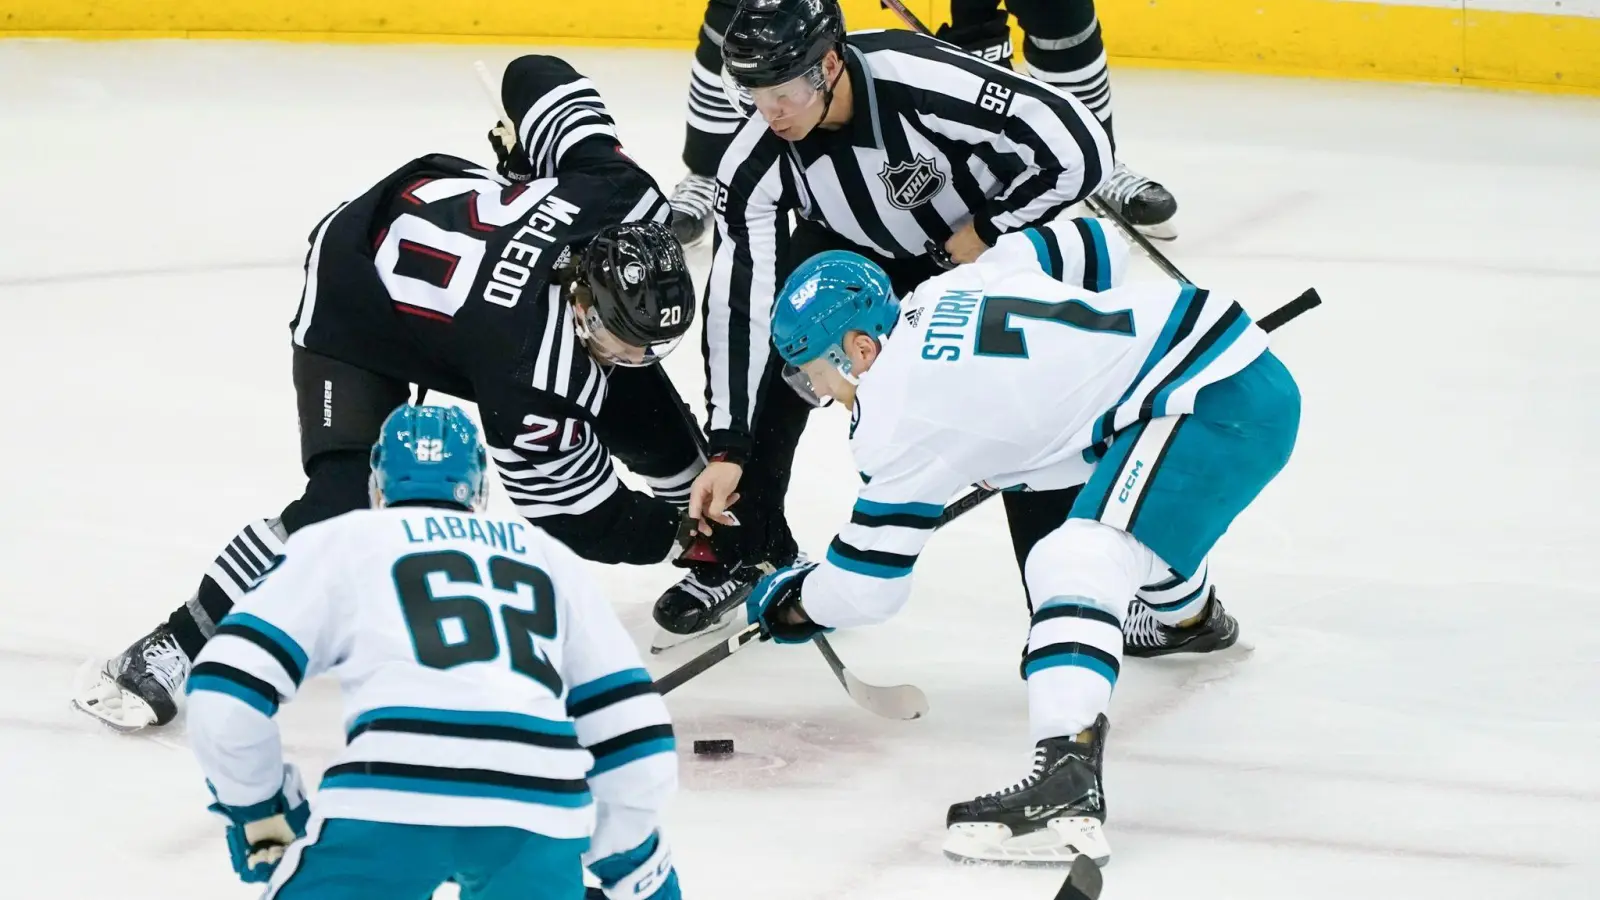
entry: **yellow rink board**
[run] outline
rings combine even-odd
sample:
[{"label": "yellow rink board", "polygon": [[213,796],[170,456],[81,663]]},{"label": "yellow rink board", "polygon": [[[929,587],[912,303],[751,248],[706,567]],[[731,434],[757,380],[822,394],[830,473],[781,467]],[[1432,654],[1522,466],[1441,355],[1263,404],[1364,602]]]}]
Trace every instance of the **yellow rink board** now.
[{"label": "yellow rink board", "polygon": [[[1111,55],[1123,63],[1188,66],[1229,70],[1502,85],[1600,94],[1600,19],[1335,0],[1096,0]],[[436,0],[6,0],[0,8],[0,36],[98,38],[178,37],[379,42],[422,41],[690,46],[701,20],[705,0],[473,0],[467,4]],[[895,27],[899,21],[873,0],[843,0],[850,28]],[[906,5],[932,26],[947,17],[947,0],[913,0]]]}]

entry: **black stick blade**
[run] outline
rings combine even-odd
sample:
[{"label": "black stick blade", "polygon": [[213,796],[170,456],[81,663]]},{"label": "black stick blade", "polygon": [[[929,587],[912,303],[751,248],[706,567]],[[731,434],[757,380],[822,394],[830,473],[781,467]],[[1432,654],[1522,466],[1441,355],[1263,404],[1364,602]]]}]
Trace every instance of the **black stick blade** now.
[{"label": "black stick blade", "polygon": [[1073,863],[1069,874],[1054,900],[1098,900],[1103,885],[1102,876],[1099,868],[1089,856],[1079,856]]},{"label": "black stick blade", "polygon": [[1322,300],[1315,288],[1310,288],[1294,299],[1257,320],[1257,325],[1264,330],[1270,332],[1307,311],[1322,304]]}]

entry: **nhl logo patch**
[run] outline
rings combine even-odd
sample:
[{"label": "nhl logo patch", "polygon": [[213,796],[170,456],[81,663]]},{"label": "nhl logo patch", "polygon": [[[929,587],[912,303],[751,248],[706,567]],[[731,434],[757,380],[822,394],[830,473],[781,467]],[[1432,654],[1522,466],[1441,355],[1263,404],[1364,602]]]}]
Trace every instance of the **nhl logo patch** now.
[{"label": "nhl logo patch", "polygon": [[914,162],[899,164],[886,164],[879,176],[886,188],[889,203],[898,209],[909,210],[928,202],[944,188],[947,177],[938,167],[934,160],[919,154]]}]

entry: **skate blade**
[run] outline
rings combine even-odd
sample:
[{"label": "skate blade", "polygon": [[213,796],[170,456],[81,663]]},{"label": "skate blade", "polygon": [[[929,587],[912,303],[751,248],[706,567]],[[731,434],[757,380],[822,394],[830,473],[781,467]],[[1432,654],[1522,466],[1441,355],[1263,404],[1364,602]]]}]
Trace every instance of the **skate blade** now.
[{"label": "skate blade", "polygon": [[998,864],[1020,866],[1068,866],[1081,857],[1087,857],[1100,867],[1109,863],[1111,852],[1100,821],[1089,817],[1064,817],[1050,820],[1044,829],[1014,838],[1008,827],[995,823],[963,823],[950,826],[942,849],[946,857],[956,862]]},{"label": "skate blade", "polygon": [[677,634],[657,626],[649,651],[651,655],[658,655],[668,650],[723,632],[733,620],[731,608],[708,627],[699,631],[687,634]]},{"label": "skate blade", "polygon": [[89,660],[81,665],[75,675],[74,690],[71,702],[72,707],[119,733],[133,733],[154,725],[157,717],[151,707],[140,698],[124,690],[106,674],[104,661]]},{"label": "skate blade", "polygon": [[1135,226],[1140,233],[1153,240],[1169,241],[1174,240],[1178,237],[1178,231],[1172,218],[1165,222],[1142,226]]}]

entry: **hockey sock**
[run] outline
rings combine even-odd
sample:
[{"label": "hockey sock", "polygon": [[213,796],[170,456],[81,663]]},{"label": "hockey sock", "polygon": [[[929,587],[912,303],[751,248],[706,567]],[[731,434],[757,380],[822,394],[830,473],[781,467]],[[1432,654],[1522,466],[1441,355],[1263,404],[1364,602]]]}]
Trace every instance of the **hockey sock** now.
[{"label": "hockey sock", "polygon": [[1037,11],[1017,9],[1018,19],[1025,32],[1023,55],[1033,76],[1071,94],[1088,108],[1112,135],[1111,89],[1102,32],[1091,0],[1073,0]]},{"label": "hockey sock", "polygon": [[708,6],[692,66],[686,116],[686,134],[682,160],[692,174],[709,177],[715,176],[720,159],[746,116],[729,101],[721,79],[721,35],[731,21],[734,5],[730,2],[712,0]]},{"label": "hockey sock", "polygon": [[235,603],[257,584],[281,556],[286,536],[277,520],[258,520],[247,525],[233,537],[207,569],[195,594],[169,616],[167,625],[187,656],[193,660]]},{"label": "hockey sock", "polygon": [[1209,597],[1208,560],[1205,560],[1193,577],[1186,579],[1176,573],[1166,580],[1140,588],[1137,595],[1140,600],[1147,604],[1156,620],[1169,627],[1181,627],[1193,624],[1204,614]]}]

